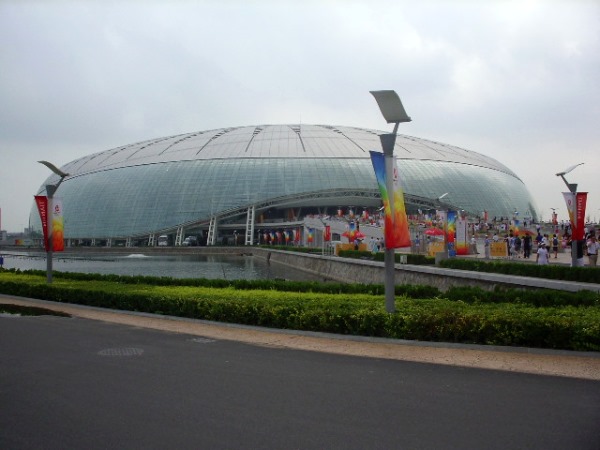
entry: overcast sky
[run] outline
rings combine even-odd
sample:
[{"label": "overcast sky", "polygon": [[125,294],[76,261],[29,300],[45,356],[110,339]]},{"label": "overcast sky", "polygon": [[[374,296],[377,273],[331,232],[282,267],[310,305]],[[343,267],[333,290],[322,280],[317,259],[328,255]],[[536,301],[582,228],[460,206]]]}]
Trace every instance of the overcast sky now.
[{"label": "overcast sky", "polygon": [[231,126],[295,123],[355,126],[390,131],[368,90],[393,89],[399,94],[413,122],[400,125],[399,133],[448,143],[490,156],[514,170],[531,192],[544,219],[550,218],[551,208],[558,208],[559,219],[567,218],[562,193],[567,188],[556,173],[576,163],[585,162],[566,178],[589,193],[588,215],[600,221],[600,2],[594,0],[496,1],[388,1],[274,1],[58,1],[0,0],[0,204],[3,230],[16,231],[26,227],[33,196],[51,172],[35,161],[46,159],[60,166],[88,154],[156,137]]}]

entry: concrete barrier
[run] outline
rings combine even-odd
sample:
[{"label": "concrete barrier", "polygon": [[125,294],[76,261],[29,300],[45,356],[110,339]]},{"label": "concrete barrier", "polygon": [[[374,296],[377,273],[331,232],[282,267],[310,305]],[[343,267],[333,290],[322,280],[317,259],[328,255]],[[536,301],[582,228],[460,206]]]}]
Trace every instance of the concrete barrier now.
[{"label": "concrete barrier", "polygon": [[[600,284],[585,283],[508,275],[451,269],[423,265],[395,264],[395,284],[433,285],[444,292],[453,286],[473,286],[492,291],[497,286],[508,288],[535,289],[545,288],[573,292],[584,290],[600,292]],[[269,252],[270,262],[281,264],[323,277],[324,279],[347,283],[384,284],[384,262],[307,254],[257,248],[252,248],[253,255],[266,259]]]}]

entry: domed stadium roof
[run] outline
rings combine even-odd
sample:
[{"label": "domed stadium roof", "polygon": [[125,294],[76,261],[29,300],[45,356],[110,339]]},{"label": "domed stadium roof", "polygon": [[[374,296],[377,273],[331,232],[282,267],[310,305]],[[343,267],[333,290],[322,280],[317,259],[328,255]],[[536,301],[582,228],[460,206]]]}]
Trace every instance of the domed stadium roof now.
[{"label": "domed stadium roof", "polygon": [[[70,174],[61,185],[57,195],[63,198],[66,238],[119,238],[141,236],[173,229],[185,225],[208,223],[211,219],[241,216],[252,205],[258,212],[273,208],[292,208],[356,206],[381,206],[381,201],[368,151],[381,151],[379,135],[386,132],[351,127],[303,124],[247,126],[210,130],[154,139],[111,149],[72,161],[60,169]],[[488,211],[490,216],[510,216],[516,210],[536,216],[534,204],[523,182],[509,168],[490,157],[454,146],[398,134],[394,151],[408,210],[439,205],[438,197],[447,192],[443,200],[450,207],[463,209],[472,214]],[[43,183],[39,192],[43,194],[45,185],[58,181],[55,174]],[[32,225],[40,226],[37,211],[32,207]]]}]

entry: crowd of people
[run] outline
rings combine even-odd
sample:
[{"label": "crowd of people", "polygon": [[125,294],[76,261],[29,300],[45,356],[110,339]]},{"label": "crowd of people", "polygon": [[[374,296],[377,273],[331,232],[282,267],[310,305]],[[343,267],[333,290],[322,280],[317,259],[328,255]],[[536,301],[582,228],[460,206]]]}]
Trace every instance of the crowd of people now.
[{"label": "crowd of people", "polygon": [[[492,242],[505,242],[507,249],[508,259],[519,258],[529,259],[535,250],[536,263],[542,265],[549,264],[551,259],[558,259],[558,252],[571,247],[572,243],[570,236],[561,236],[557,233],[550,234],[546,233],[542,234],[541,228],[537,228],[537,233],[534,237],[532,232],[528,231],[515,233],[511,231],[502,238],[495,232],[492,237],[488,234],[485,235],[484,246],[485,258],[490,259],[490,248]],[[584,248],[584,252],[588,259],[588,266],[597,266],[597,259],[600,252],[600,244],[597,239],[597,231],[592,227],[585,230]]]},{"label": "crowd of people", "polygon": [[[569,221],[554,222],[550,224],[540,224],[527,219],[521,221],[508,217],[495,217],[489,221],[481,218],[469,222],[468,227],[471,248],[470,253],[477,254],[477,237],[484,237],[484,248],[485,258],[490,258],[490,243],[495,242],[505,242],[507,247],[507,254],[509,259],[530,259],[534,256],[537,264],[549,264],[552,259],[558,259],[559,252],[570,251],[572,231]],[[431,228],[443,228],[444,220],[442,216],[423,214],[407,216],[412,230],[414,246],[418,252],[435,240],[435,236],[423,236],[422,229]],[[339,210],[337,215],[325,216],[329,220],[353,221],[359,226],[360,224],[378,227],[383,227],[383,214],[379,209],[369,212],[365,210],[361,213],[355,214],[352,209],[343,212]],[[585,228],[585,237],[584,252],[590,266],[596,266],[600,247],[598,240],[598,232],[593,225]],[[372,238],[367,241],[368,249],[375,253],[383,249],[383,241]]]}]

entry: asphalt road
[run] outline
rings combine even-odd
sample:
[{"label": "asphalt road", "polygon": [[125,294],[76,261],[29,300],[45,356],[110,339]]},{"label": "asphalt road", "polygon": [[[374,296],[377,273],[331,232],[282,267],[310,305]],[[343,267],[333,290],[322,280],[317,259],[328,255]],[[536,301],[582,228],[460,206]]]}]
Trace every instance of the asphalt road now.
[{"label": "asphalt road", "polygon": [[596,381],[320,353],[259,346],[84,319],[42,316],[38,317],[0,317],[0,449],[7,449],[260,449],[557,449],[600,450],[600,383]]}]

